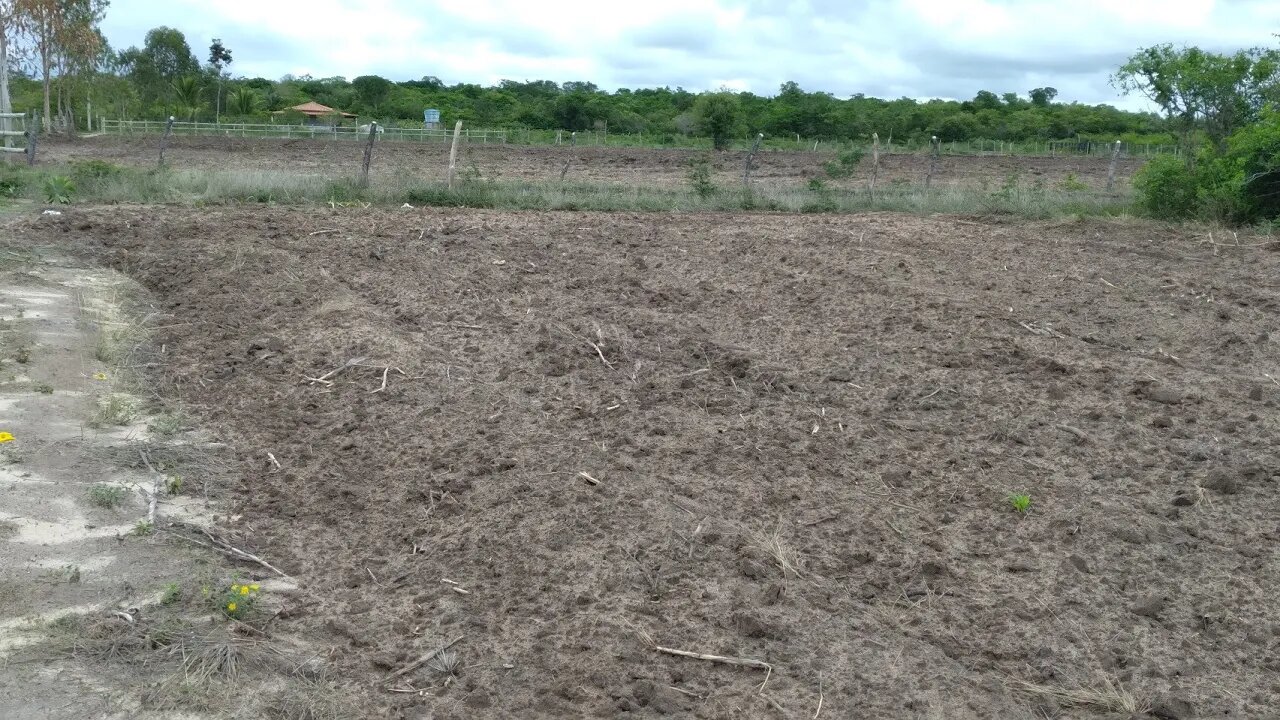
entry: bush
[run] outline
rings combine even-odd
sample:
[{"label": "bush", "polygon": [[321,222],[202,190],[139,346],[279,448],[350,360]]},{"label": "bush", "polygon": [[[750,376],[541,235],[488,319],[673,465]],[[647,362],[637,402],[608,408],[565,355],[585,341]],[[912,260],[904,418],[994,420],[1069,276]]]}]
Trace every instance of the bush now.
[{"label": "bush", "polygon": [[51,176],[45,180],[43,187],[44,196],[49,204],[70,204],[76,189],[74,184],[71,179],[64,176]]},{"label": "bush", "polygon": [[1226,158],[1238,173],[1241,202],[1240,210],[1243,220],[1273,220],[1280,217],[1280,109],[1271,108],[1263,112],[1259,121],[1240,130],[1229,138]]},{"label": "bush", "polygon": [[71,177],[78,181],[98,180],[115,177],[123,171],[122,167],[97,159],[83,160],[71,163]]},{"label": "bush", "polygon": [[730,92],[722,91],[714,93],[704,93],[697,98],[692,109],[694,121],[701,133],[711,136],[715,150],[729,149],[731,138],[738,128],[740,120],[740,104],[737,96]]},{"label": "bush", "polygon": [[699,198],[706,199],[714,195],[718,191],[711,179],[711,168],[709,160],[706,156],[699,156],[691,160],[687,178],[690,185]]},{"label": "bush", "polygon": [[1170,219],[1185,219],[1198,214],[1196,177],[1194,173],[1183,160],[1173,156],[1162,155],[1154,158],[1135,174],[1133,182],[1137,195],[1137,204],[1153,216]]},{"label": "bush", "polygon": [[865,149],[856,147],[848,150],[841,151],[838,155],[836,160],[825,163],[825,169],[829,177],[836,179],[846,178],[851,176],[865,155]]}]

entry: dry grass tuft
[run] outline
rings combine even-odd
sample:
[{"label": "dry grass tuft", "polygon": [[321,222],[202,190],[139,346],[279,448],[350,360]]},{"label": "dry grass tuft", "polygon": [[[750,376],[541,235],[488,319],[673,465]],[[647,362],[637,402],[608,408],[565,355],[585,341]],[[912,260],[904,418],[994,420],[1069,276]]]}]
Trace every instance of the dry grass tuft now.
[{"label": "dry grass tuft", "polygon": [[1072,688],[1051,686],[1022,681],[1016,681],[1015,687],[1027,694],[1052,701],[1065,708],[1090,708],[1099,711],[1131,715],[1147,713],[1151,708],[1150,701],[1135,695],[1120,682],[1104,676],[1099,683],[1092,687],[1079,686]]},{"label": "dry grass tuft", "polygon": [[777,567],[782,570],[784,576],[793,576],[797,578],[802,577],[803,559],[800,553],[785,542],[781,535],[781,528],[777,527],[771,534],[755,531],[748,533],[748,546],[763,553],[773,560]]}]

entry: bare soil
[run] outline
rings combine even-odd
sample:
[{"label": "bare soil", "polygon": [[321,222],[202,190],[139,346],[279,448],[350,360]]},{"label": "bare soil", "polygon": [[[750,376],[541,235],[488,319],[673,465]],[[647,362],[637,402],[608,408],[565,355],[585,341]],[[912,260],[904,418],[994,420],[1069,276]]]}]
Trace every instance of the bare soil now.
[{"label": "bare soil", "polygon": [[[534,182],[558,180],[566,162],[570,164],[566,177],[572,181],[669,186],[685,184],[692,159],[708,154],[689,150],[579,146],[571,147],[468,144],[461,151],[458,171],[489,179],[515,179]],[[246,139],[230,137],[173,137],[166,151],[166,162],[172,168],[286,172],[337,177],[354,175],[362,162],[363,144],[352,140],[279,139]],[[934,186],[1000,186],[1011,179],[1028,186],[1039,182],[1052,189],[1070,178],[1095,190],[1105,189],[1110,159],[1094,156],[1026,157],[987,155],[983,156],[941,156],[933,182]],[[110,136],[54,141],[40,147],[42,161],[55,162],[98,159],[129,166],[154,167],[158,157],[159,135]],[[448,144],[383,141],[376,149],[372,176],[386,178],[413,177],[443,179],[448,163]],[[764,151],[757,157],[752,177],[762,183],[799,185],[811,178],[826,178],[825,164],[835,159],[834,152]],[[922,184],[930,166],[925,154],[882,155],[878,182]],[[740,181],[745,161],[745,152],[710,153],[716,183],[728,184]],[[1123,157],[1117,164],[1117,182],[1123,187],[1146,159]],[[873,163],[866,157],[853,177],[835,184],[866,183]]]},{"label": "bare soil", "polygon": [[[1280,246],[1223,247],[1187,230],[1130,221],[1025,222],[896,216],[659,215],[338,209],[73,208],[58,221],[17,224],[17,239],[72,247],[135,277],[174,319],[155,336],[170,358],[159,388],[177,395],[238,454],[241,479],[231,498],[246,547],[298,578],[318,599],[282,614],[279,629],[328,636],[332,672],[372,692],[368,717],[1074,717],[1270,717],[1280,705],[1280,586],[1276,323]],[[427,665],[386,682],[398,668],[458,637],[453,675]],[[771,671],[664,654],[653,646],[764,661]],[[1011,493],[1031,495],[1028,513],[1011,508]]]}]

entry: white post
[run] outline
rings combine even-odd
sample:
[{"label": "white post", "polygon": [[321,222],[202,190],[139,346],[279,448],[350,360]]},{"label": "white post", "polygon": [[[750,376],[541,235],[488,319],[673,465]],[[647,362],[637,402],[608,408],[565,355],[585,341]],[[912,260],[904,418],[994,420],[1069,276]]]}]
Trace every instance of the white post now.
[{"label": "white post", "polygon": [[869,196],[874,202],[874,192],[878,174],[880,144],[878,136],[878,133],[873,133],[873,167],[872,174],[869,185]]},{"label": "white post", "polygon": [[1111,192],[1114,186],[1116,169],[1118,157],[1121,149],[1121,140],[1116,140],[1114,144],[1109,168],[1107,186],[1107,191]]},{"label": "white post", "polygon": [[457,120],[455,125],[450,153],[447,181],[447,187],[452,191],[456,170],[456,157],[458,144],[463,124],[461,120]]}]

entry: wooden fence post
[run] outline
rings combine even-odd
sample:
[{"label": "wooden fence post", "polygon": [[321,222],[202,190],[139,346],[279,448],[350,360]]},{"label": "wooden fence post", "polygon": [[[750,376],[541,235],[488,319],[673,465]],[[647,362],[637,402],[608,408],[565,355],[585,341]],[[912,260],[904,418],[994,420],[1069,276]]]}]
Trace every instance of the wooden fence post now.
[{"label": "wooden fence post", "polygon": [[162,137],[159,152],[159,157],[158,166],[163,168],[165,164],[164,154],[170,137],[175,120],[174,116],[170,116],[166,123],[165,131]]},{"label": "wooden fence post", "polygon": [[27,142],[26,154],[28,166],[34,166],[36,161],[36,155],[37,133],[35,130],[29,129],[25,131]]},{"label": "wooden fence post", "polygon": [[745,162],[743,178],[744,186],[749,188],[749,180],[754,158],[763,138],[763,133],[758,133],[748,154]]},{"label": "wooden fence post", "polygon": [[931,137],[931,149],[929,169],[926,179],[926,190],[930,189],[932,177],[935,173],[940,149],[940,142],[936,135]]},{"label": "wooden fence post", "polygon": [[1114,144],[1109,167],[1107,186],[1107,191],[1112,193],[1114,186],[1116,169],[1118,158],[1121,148],[1121,140],[1116,140]]},{"label": "wooden fence post", "polygon": [[878,175],[880,142],[879,142],[878,133],[873,133],[872,137],[873,143],[872,152],[873,150],[873,164],[872,173],[869,185],[869,196],[873,202],[875,198],[874,192]]},{"label": "wooden fence post", "polygon": [[[563,184],[571,162],[571,158],[566,160],[562,168],[562,171],[560,175],[560,180]],[[576,147],[576,132],[571,132],[570,145],[572,147]]]},{"label": "wooden fence post", "polygon": [[370,128],[368,140],[364,152],[360,179],[359,183],[361,187],[367,187],[369,183],[369,175],[373,148],[379,127],[377,121],[370,122]]},{"label": "wooden fence post", "polygon": [[462,121],[458,120],[455,125],[450,152],[447,185],[448,189],[452,190],[456,171],[456,158],[458,143],[462,128]]}]

